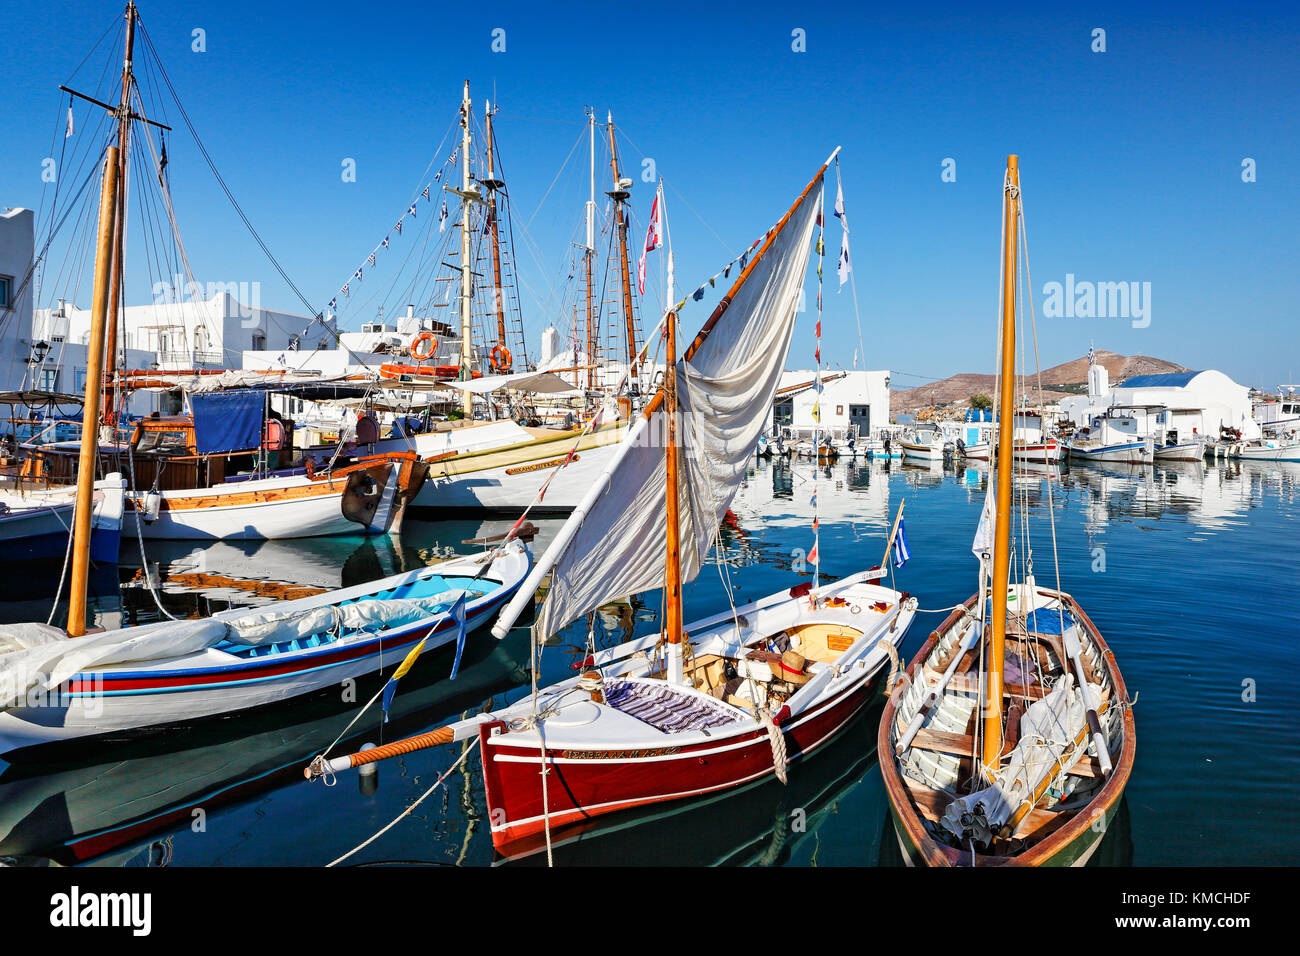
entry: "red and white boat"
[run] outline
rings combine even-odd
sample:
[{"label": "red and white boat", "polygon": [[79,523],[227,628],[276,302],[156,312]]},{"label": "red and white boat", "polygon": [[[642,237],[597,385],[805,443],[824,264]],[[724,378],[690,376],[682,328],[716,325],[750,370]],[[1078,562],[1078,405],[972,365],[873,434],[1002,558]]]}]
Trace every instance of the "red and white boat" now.
[{"label": "red and white boat", "polygon": [[820,585],[814,580],[692,623],[682,621],[681,587],[700,572],[754,452],[784,367],[815,229],[821,218],[824,166],[764,242],[678,363],[676,311],[668,312],[665,381],[632,426],[617,452],[494,625],[493,634],[502,639],[548,573],[552,581],[533,628],[536,644],[616,598],[663,587],[664,631],[600,653],[591,648],[582,673],[504,707],[416,737],[345,757],[318,756],[305,771],[309,779],[455,739],[478,741],[493,844],[505,854],[563,826],[621,810],[721,791],[773,774],[784,781],[786,765],[830,741],[867,702],[874,679],[892,659],[916,611],[915,599],[877,583],[878,568]]}]

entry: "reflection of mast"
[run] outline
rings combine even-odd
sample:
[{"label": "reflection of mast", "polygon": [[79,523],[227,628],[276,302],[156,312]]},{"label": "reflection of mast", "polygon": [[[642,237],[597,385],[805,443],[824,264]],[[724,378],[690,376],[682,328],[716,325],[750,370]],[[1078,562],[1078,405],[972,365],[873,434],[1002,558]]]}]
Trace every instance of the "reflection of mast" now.
[{"label": "reflection of mast", "polygon": [[[505,183],[495,178],[494,169],[492,120],[493,110],[489,103],[485,111],[485,129],[487,168],[487,178],[481,181],[488,191],[487,208],[494,276],[493,297],[497,320],[498,345],[503,351],[506,347],[506,335],[498,233],[496,192]],[[494,359],[492,363],[494,371],[507,371],[509,367],[508,363]]]},{"label": "reflection of mast", "polygon": [[1013,456],[1011,452],[1014,424],[1016,274],[1019,204],[1018,157],[1008,156],[1004,195],[1002,355],[999,412],[999,432],[995,455],[997,474],[995,489],[996,518],[991,589],[991,614],[984,723],[983,764],[991,774],[999,765],[1003,745],[1002,722],[1003,677],[1010,563],[1010,542]]},{"label": "reflection of mast", "polygon": [[607,193],[614,202],[615,223],[619,242],[620,268],[629,366],[629,394],[639,394],[639,385],[637,371],[637,360],[638,346],[633,311],[627,248],[627,226],[623,205],[630,195],[631,180],[620,177],[614,127],[611,114],[607,114],[607,123],[614,188]]},{"label": "reflection of mast", "polygon": [[107,356],[104,374],[102,423],[110,427],[116,424],[116,410],[113,406],[112,389],[117,367],[118,315],[122,295],[125,213],[125,195],[128,171],[127,154],[130,125],[128,118],[133,77],[132,67],[134,34],[137,12],[133,3],[129,1],[126,10],[125,49],[118,117],[118,186],[116,191],[114,217],[114,248],[109,284],[112,291],[108,307],[106,339],[107,345]]}]

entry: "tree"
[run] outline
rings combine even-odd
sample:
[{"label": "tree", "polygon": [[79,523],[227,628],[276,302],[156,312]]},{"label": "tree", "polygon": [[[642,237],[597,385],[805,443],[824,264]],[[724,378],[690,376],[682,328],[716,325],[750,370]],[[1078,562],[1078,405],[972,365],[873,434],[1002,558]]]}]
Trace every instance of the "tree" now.
[{"label": "tree", "polygon": [[993,399],[986,393],[976,393],[969,397],[969,406],[975,410],[986,410],[993,408]]}]

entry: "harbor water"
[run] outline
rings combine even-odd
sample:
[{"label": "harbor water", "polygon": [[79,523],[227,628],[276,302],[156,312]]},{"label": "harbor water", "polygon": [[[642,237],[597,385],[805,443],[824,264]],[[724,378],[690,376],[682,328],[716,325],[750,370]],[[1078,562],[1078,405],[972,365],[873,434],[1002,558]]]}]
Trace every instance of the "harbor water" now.
[{"label": "harbor water", "polygon": [[[1285,864],[1300,851],[1288,797],[1300,769],[1295,593],[1300,582],[1300,464],[1219,463],[1145,467],[1076,466],[1018,477],[1014,492],[1028,513],[1028,540],[1017,528],[1017,567],[1030,564],[1040,584],[1063,587],[1077,598],[1110,643],[1135,702],[1137,761],[1121,810],[1093,862],[1108,865]],[[323,865],[342,857],[423,797],[403,821],[343,862],[354,864],[496,865],[545,863],[545,854],[505,861],[491,847],[476,753],[460,763],[462,745],[422,751],[379,765],[377,777],[340,776],[331,787],[302,779],[306,762],[342,735],[334,754],[397,739],[527,694],[531,679],[528,628],[522,625],[500,643],[485,629],[470,635],[458,678],[450,682],[451,648],[428,653],[400,686],[387,723],[376,706],[349,729],[348,724],[379,684],[359,684],[350,700],[335,692],[157,737],[105,745],[82,757],[0,766],[0,856],[24,864],[168,865]],[[833,579],[880,563],[889,526],[902,501],[910,560],[893,577],[924,609],[901,647],[906,662],[949,608],[976,588],[976,562],[969,550],[988,483],[987,467],[851,462],[756,461],[704,570],[684,591],[687,621],[785,588],[819,575]],[[603,817],[588,830],[554,834],[556,864],[901,865],[874,753],[882,696],[830,746],[790,768],[788,786],[771,780],[722,796]],[[423,521],[409,517],[400,540],[351,538],[212,544],[145,542],[144,559],[128,521],[117,568],[101,568],[92,581],[95,623],[108,627],[158,620],[161,606],[177,618],[281,600],[369,580],[475,548],[464,540],[505,530],[507,520]],[[650,592],[604,607],[594,620],[576,622],[543,649],[538,679],[543,683],[571,675],[591,642],[601,648],[659,629],[660,593]],[[0,601],[0,622],[47,620],[54,583],[8,581]],[[542,517],[534,550],[540,554],[562,520]],[[820,568],[810,565],[816,488]]]}]

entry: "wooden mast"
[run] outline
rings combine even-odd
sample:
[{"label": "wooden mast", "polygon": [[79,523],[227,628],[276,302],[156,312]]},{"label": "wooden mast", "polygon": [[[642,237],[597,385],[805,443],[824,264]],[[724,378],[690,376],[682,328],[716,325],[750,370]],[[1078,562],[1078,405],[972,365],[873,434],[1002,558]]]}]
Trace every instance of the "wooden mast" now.
[{"label": "wooden mast", "polygon": [[669,311],[666,322],[666,371],[664,383],[666,434],[665,462],[666,470],[666,540],[664,637],[668,645],[668,681],[675,683],[681,682],[682,660],[681,649],[683,617],[681,587],[679,495],[679,461],[677,439],[677,414],[676,335],[677,317],[675,312]]},{"label": "wooden mast", "polygon": [[95,474],[98,463],[98,429],[103,371],[108,303],[113,294],[110,281],[114,227],[120,166],[118,146],[109,146],[106,151],[100,201],[98,235],[90,333],[87,348],[87,369],[73,530],[72,557],[67,633],[73,638],[86,634],[87,592]]},{"label": "wooden mast", "polygon": [[[472,349],[471,344],[471,317],[472,267],[470,262],[471,242],[470,222],[471,202],[470,147],[471,102],[469,92],[469,81],[465,80],[461,113],[462,138],[461,149],[462,171],[461,195],[462,199],[461,256],[461,378],[467,381],[471,376]],[[467,390],[463,394],[462,408],[466,419],[473,418],[473,393]]]},{"label": "wooden mast", "polygon": [[126,9],[125,48],[118,116],[118,143],[119,169],[115,203],[113,244],[114,248],[110,279],[111,297],[109,301],[106,333],[107,351],[103,381],[102,424],[111,427],[116,425],[117,413],[112,400],[113,380],[117,373],[118,341],[118,314],[122,297],[126,187],[129,168],[127,163],[129,132],[130,93],[133,80],[133,50],[135,23],[138,15],[133,2],[128,2]]},{"label": "wooden mast", "polygon": [[[498,347],[506,349],[506,334],[499,248],[496,193],[500,183],[495,179],[494,170],[492,121],[493,111],[489,103],[485,112],[485,130],[487,165],[487,178],[484,183],[488,189],[488,215],[494,275],[494,305],[497,319]],[[505,369],[496,369],[494,364],[494,371],[500,371]]]},{"label": "wooden mast", "polygon": [[997,470],[995,493],[996,510],[992,581],[990,587],[991,602],[982,761],[988,775],[996,772],[1003,745],[1002,720],[1003,677],[1010,561],[1012,450],[1014,423],[1016,275],[1019,204],[1018,156],[1009,155],[1004,185],[1003,288],[998,442],[995,451]]},{"label": "wooden mast", "polygon": [[595,203],[594,199],[595,185],[595,150],[594,143],[595,127],[594,110],[588,110],[589,127],[589,197],[586,207],[586,245],[584,253],[586,277],[586,322],[587,356],[586,361],[588,366],[587,387],[589,391],[595,388],[596,341],[592,294],[593,290],[594,232]]},{"label": "wooden mast", "polygon": [[614,188],[609,194],[614,201],[615,223],[619,241],[621,279],[629,365],[629,394],[639,394],[639,384],[637,372],[638,347],[634,322],[627,248],[627,225],[624,212],[624,202],[630,194],[621,186],[614,127],[611,114],[607,114],[607,123]]}]

